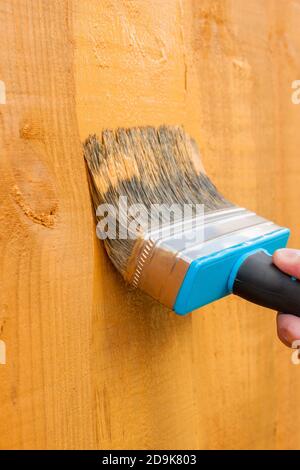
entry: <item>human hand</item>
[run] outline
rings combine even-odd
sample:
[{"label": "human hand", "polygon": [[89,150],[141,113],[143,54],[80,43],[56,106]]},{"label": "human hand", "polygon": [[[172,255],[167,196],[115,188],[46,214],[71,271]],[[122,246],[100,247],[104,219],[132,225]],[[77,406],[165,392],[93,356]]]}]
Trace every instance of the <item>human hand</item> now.
[{"label": "human hand", "polygon": [[[300,339],[300,318],[295,316],[282,313],[279,312],[277,316],[277,330],[279,339],[283,342],[286,346],[291,347],[293,342]],[[276,266],[282,271],[300,280],[300,250],[290,249],[280,249],[275,252],[273,256],[273,261]]]}]

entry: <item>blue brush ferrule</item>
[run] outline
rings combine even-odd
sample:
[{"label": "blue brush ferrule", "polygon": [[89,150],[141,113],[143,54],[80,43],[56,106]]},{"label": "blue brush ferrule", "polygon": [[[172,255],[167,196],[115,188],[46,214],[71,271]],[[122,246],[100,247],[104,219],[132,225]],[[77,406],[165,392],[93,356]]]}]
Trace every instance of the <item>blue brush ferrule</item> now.
[{"label": "blue brush ferrule", "polygon": [[271,255],[278,249],[286,246],[290,233],[289,229],[281,228],[271,233],[238,244],[192,261],[182,283],[173,308],[176,313],[180,315],[184,315],[194,310],[230,294],[239,268],[249,255],[262,250]]}]

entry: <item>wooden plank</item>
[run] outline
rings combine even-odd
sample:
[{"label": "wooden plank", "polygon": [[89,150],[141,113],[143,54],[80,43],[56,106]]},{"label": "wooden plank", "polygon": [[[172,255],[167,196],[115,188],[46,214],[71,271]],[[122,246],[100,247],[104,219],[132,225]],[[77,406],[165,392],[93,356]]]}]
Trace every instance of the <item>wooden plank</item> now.
[{"label": "wooden plank", "polygon": [[1,448],[37,448],[94,447],[94,441],[90,373],[91,317],[93,272],[92,268],[93,252],[92,238],[93,228],[84,166],[82,161],[74,100],[74,88],[72,40],[69,10],[66,2],[33,0],[29,1],[3,1],[0,8],[1,24],[0,73],[6,87],[6,104],[1,106],[1,199],[0,260],[1,286],[0,299],[1,337],[7,344],[7,364],[0,368],[1,407],[0,436]]}]

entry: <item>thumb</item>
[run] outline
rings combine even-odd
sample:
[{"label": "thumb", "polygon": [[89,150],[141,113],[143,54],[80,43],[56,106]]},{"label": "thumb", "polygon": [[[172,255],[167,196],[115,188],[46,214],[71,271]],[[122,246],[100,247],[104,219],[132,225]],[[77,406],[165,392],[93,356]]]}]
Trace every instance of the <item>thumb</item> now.
[{"label": "thumb", "polygon": [[300,250],[292,249],[279,249],[274,253],[273,258],[273,263],[281,270],[286,273],[299,279],[300,279]]}]

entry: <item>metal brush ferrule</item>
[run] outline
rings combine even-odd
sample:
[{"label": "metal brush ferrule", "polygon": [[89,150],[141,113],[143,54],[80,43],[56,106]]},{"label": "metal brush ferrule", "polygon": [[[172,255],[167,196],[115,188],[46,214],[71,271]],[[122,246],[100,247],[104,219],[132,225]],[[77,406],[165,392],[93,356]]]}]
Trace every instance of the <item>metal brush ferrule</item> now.
[{"label": "metal brush ferrule", "polygon": [[[127,269],[127,279],[133,286],[141,289],[169,308],[173,308],[179,291],[189,267],[193,261],[216,255],[221,252],[266,236],[282,228],[250,211],[243,208],[232,207],[227,209],[210,212],[198,220],[194,219],[184,225],[184,229],[180,234],[164,235],[164,230],[148,232],[143,239],[137,240]],[[202,230],[203,236],[202,241],[191,242],[191,232],[195,230]]]}]

